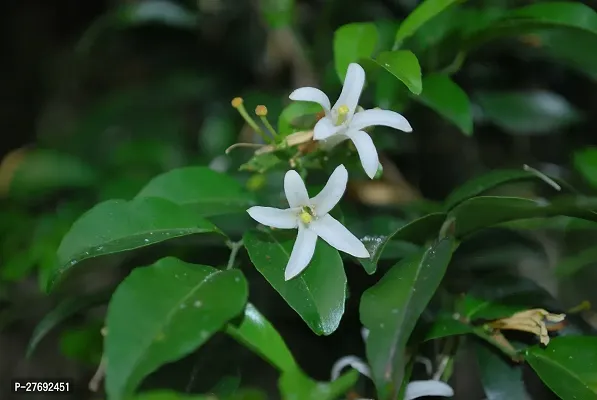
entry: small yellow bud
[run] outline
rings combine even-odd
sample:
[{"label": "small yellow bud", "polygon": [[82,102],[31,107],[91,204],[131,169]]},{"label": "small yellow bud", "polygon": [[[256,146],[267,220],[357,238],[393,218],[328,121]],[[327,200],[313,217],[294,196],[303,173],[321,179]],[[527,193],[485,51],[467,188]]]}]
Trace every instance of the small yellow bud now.
[{"label": "small yellow bud", "polygon": [[342,116],[348,114],[349,112],[350,111],[348,106],[346,105],[341,105],[338,109],[338,114]]},{"label": "small yellow bud", "polygon": [[240,97],[236,97],[231,101],[231,105],[235,108],[236,108],[240,107],[243,103],[243,99]]},{"label": "small yellow bud", "polygon": [[304,211],[299,215],[299,217],[303,223],[307,224],[311,222],[313,219],[313,218],[308,212]]},{"label": "small yellow bud", "polygon": [[268,112],[267,107],[263,105],[258,105],[255,110],[256,115],[262,117],[266,116]]}]

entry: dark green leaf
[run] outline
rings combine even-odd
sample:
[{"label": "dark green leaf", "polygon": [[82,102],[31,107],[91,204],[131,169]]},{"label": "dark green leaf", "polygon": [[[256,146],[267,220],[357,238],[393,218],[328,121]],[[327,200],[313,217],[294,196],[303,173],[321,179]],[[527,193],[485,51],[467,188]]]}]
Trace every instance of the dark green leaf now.
[{"label": "dark green leaf", "polygon": [[[315,114],[316,114],[324,110],[319,104],[311,102],[294,101],[284,108],[278,119],[278,134],[283,135],[287,135],[301,129],[313,128],[315,121]],[[310,116],[310,125],[303,123],[302,119],[305,119]]]},{"label": "dark green leaf", "polygon": [[371,256],[369,259],[358,259],[363,266],[366,272],[371,275],[376,271],[377,265],[386,247],[392,241],[399,241],[408,242],[417,245],[422,245],[428,240],[438,235],[440,229],[446,218],[446,214],[442,213],[435,213],[426,215],[403,226],[388,235],[382,236],[366,236],[361,239]]},{"label": "dark green leaf", "polygon": [[422,313],[441,282],[451,258],[454,246],[453,238],[444,238],[413,256],[403,260],[390,269],[376,285],[368,289],[362,296],[360,307],[361,323],[371,331],[366,341],[367,357],[371,366],[374,381],[381,399],[396,398],[404,379],[405,357],[404,352],[407,341]]},{"label": "dark green leaf", "polygon": [[279,387],[284,399],[301,400],[335,400],[347,392],[358,380],[359,374],[356,370],[352,370],[342,375],[332,382],[316,382],[305,375],[301,370],[297,368],[293,371],[285,372],[280,378],[279,383]]},{"label": "dark green leaf", "polygon": [[197,216],[193,212],[164,199],[156,198],[141,198],[129,202],[122,200],[110,200],[99,204],[81,216],[73,225],[62,241],[57,251],[60,268],[54,272],[49,284],[51,288],[61,276],[77,264],[86,259],[134,249],[150,245],[174,238],[193,234],[219,231],[212,223]]},{"label": "dark green leaf", "polygon": [[247,171],[252,172],[263,173],[282,163],[282,159],[278,157],[275,153],[263,153],[265,154],[256,155],[251,158],[247,163],[241,165],[239,168],[240,171]]},{"label": "dark green leaf", "polygon": [[329,335],[336,330],[344,313],[346,290],[346,277],[341,257],[337,251],[322,240],[318,240],[313,257],[308,267],[298,276],[288,281],[284,280],[284,271],[290,257],[296,234],[287,234],[280,232],[268,232],[248,231],[244,237],[244,243],[253,264],[272,286],[299,315],[317,335]]},{"label": "dark green leaf", "polygon": [[182,206],[190,206],[202,216],[211,216],[239,212],[243,212],[248,208],[256,204],[253,194],[246,191],[238,181],[228,175],[217,172],[205,167],[186,167],[167,172],[152,179],[137,195],[135,199],[150,197],[157,197],[165,199]]},{"label": "dark green leaf", "polygon": [[597,80],[597,53],[592,50],[597,47],[597,35],[584,31],[561,29],[550,29],[543,32],[534,32],[532,37],[536,38],[541,45],[539,51],[556,61],[575,69],[584,74],[594,81]]},{"label": "dark green leaf", "polygon": [[27,348],[27,352],[26,357],[30,357],[41,340],[55,327],[62,322],[73,316],[80,311],[92,306],[100,304],[109,299],[111,293],[99,293],[97,294],[69,298],[63,301],[55,308],[47,314],[44,317],[37,325],[34,330]]},{"label": "dark green leaf", "polygon": [[538,345],[529,348],[526,352],[526,359],[544,383],[556,394],[562,399],[593,400],[597,397],[597,336],[566,336],[552,339],[545,349]]},{"label": "dark green leaf", "polygon": [[378,64],[404,83],[412,93],[419,95],[422,91],[422,83],[420,66],[416,56],[411,51],[403,50],[397,51],[386,51],[379,54],[375,60]]},{"label": "dark green leaf", "polygon": [[509,317],[515,313],[531,307],[535,305],[524,301],[529,299],[521,299],[525,293],[521,297],[519,294],[499,299],[483,299],[470,295],[466,295],[457,302],[456,308],[463,318],[472,321],[480,319],[492,320]]},{"label": "dark green leaf", "polygon": [[344,25],[337,29],[334,34],[334,59],[336,71],[342,82],[344,81],[349,63],[358,62],[360,59],[370,57],[376,49],[378,38],[378,34],[377,29],[374,23],[353,23]]},{"label": "dark green leaf", "polygon": [[102,354],[102,344],[103,338],[101,334],[102,324],[94,323],[86,326],[68,329],[62,332],[60,336],[60,350],[62,354],[72,360],[77,361],[91,367],[95,367],[101,362]]},{"label": "dark green leaf", "polygon": [[474,97],[478,102],[483,112],[482,117],[508,132],[518,134],[543,134],[558,131],[581,120],[581,116],[577,110],[563,98],[556,94],[540,90],[521,92],[477,92]]},{"label": "dark green leaf", "polygon": [[573,159],[575,168],[577,169],[588,183],[595,188],[597,188],[597,147],[588,147],[581,150],[575,152]]},{"label": "dark green leaf", "polygon": [[405,39],[413,35],[418,29],[435,16],[456,2],[456,0],[425,0],[414,9],[400,25],[395,38],[395,48],[399,47]]},{"label": "dark green leaf", "polygon": [[259,4],[262,13],[270,28],[277,29],[287,27],[292,25],[292,21],[295,11],[295,0],[262,0]]},{"label": "dark green leaf", "polygon": [[119,286],[111,299],[106,319],[108,333],[105,339],[105,354],[108,360],[106,371],[106,391],[110,399],[119,400],[132,393],[144,377],[162,365],[179,359],[188,354],[204,343],[230,320],[242,312],[248,298],[248,284],[239,270],[221,271],[209,266],[190,264],[169,256],[147,267],[135,269]]},{"label": "dark green leaf", "polygon": [[431,108],[444,117],[456,125],[465,135],[470,136],[473,132],[473,121],[470,101],[466,93],[446,75],[437,74],[425,75],[422,83],[423,91],[416,99]]},{"label": "dark green leaf", "polygon": [[469,325],[459,321],[451,316],[442,316],[434,321],[429,330],[425,336],[425,341],[432,340],[452,336],[465,334],[473,332],[473,328]]},{"label": "dark green leaf", "polygon": [[526,391],[523,379],[521,366],[514,364],[494,349],[491,348],[484,343],[475,342],[475,350],[480,371],[483,387],[488,400],[530,400],[530,397]]},{"label": "dark green leaf", "polygon": [[225,331],[235,339],[260,355],[267,361],[283,372],[294,370],[297,366],[293,356],[280,335],[267,319],[251,304],[247,304],[242,322],[237,326],[229,324]]},{"label": "dark green leaf", "polygon": [[157,391],[147,392],[138,394],[134,396],[128,398],[127,400],[217,400],[214,396],[198,395],[190,395],[179,393],[172,391],[162,390]]},{"label": "dark green leaf", "polygon": [[597,265],[597,247],[590,247],[574,255],[567,257],[560,261],[555,270],[555,275],[561,278],[570,277],[585,267]]}]

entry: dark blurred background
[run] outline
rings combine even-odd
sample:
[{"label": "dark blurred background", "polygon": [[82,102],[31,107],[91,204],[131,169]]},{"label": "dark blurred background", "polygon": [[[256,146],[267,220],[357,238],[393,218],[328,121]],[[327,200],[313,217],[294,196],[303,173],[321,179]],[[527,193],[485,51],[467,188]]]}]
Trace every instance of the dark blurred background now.
[{"label": "dark blurred background", "polygon": [[[44,315],[67,297],[87,301],[92,294],[108,295],[134,266],[145,265],[166,254],[177,254],[186,260],[215,265],[226,264],[228,249],[206,243],[199,252],[185,240],[96,261],[97,268],[66,283],[50,296],[42,290],[49,271],[54,267],[56,247],[74,220],[97,202],[112,198],[130,198],[154,175],[181,166],[202,164],[233,173],[249,156],[243,151],[231,158],[223,151],[235,142],[256,140],[230,104],[232,97],[243,96],[249,112],[260,103],[268,106],[272,122],[287,103],[289,91],[301,86],[319,86],[333,98],[342,86],[334,70],[332,46],[334,30],[346,23],[378,20],[390,28],[416,6],[416,0],[325,0],[296,1],[291,26],[275,26],[266,14],[287,1],[210,0],[153,2],[151,9],[135,1],[4,0],[0,19],[2,91],[0,109],[0,197],[0,399],[11,399],[5,384],[12,377],[68,376],[75,379],[80,390],[72,399],[101,398],[86,389],[101,357],[101,329],[106,306],[87,307],[50,331],[28,359],[25,354],[34,329]],[[414,129],[413,135],[381,130],[375,140],[383,151],[384,181],[356,183],[350,191],[353,230],[386,229],[390,223],[398,226],[426,212],[466,179],[494,168],[520,168],[524,163],[569,182],[589,194],[597,183],[597,161],[585,161],[597,139],[595,132],[597,109],[597,40],[581,33],[549,31],[496,40],[471,53],[453,78],[472,98],[475,116],[474,136],[468,138],[430,109],[414,103],[403,110]],[[494,231],[479,239],[456,262],[455,279],[472,282],[484,279],[483,265],[493,265],[529,278],[561,302],[563,309],[596,299],[594,274],[589,270],[561,283],[550,273],[562,257],[578,251],[595,240],[594,229],[588,233],[561,229],[569,220],[555,224],[525,231],[517,237]],[[249,264],[243,252],[244,270],[251,283],[251,299],[279,329],[307,374],[327,381],[332,363],[344,354],[364,355],[357,304],[362,291],[380,278],[366,275],[358,265],[347,264],[350,293],[345,318],[332,337],[316,337]],[[238,385],[260,386],[277,399],[275,369],[223,335],[190,357],[162,369],[146,382],[147,387],[167,387],[198,392]],[[464,353],[454,379],[457,399],[484,399],[473,360]],[[402,101],[371,87],[363,98],[367,105],[398,109]],[[499,193],[522,196],[548,196],[549,188],[522,184],[503,187]],[[504,9],[531,3],[526,1],[486,0],[471,3],[480,9]],[[221,221],[237,237],[252,222]],[[389,217],[361,221],[377,206]],[[548,398],[537,381],[538,398]],[[274,191],[281,175],[271,175]],[[252,174],[242,173],[237,177],[246,182]]]}]

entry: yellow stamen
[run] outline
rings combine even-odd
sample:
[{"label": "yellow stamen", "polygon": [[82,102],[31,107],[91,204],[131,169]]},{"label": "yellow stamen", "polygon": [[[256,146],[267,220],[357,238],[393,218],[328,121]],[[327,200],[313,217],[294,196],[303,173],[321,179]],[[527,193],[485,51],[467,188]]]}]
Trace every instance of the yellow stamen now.
[{"label": "yellow stamen", "polygon": [[235,97],[231,102],[232,106],[237,109],[240,114],[246,122],[255,132],[261,136],[266,143],[271,143],[272,141],[262,130],[252,118],[248,114],[243,104],[243,99],[240,97]]},{"label": "yellow stamen", "polygon": [[240,97],[235,97],[231,102],[232,106],[235,108],[236,108],[240,107],[243,103],[243,99]]},{"label": "yellow stamen", "polygon": [[263,105],[258,105],[255,110],[256,115],[262,117],[266,116],[268,112],[267,107]]},{"label": "yellow stamen", "polygon": [[264,105],[258,105],[255,110],[256,115],[260,117],[261,120],[265,127],[269,130],[272,135],[272,136],[276,137],[277,134],[275,130],[266,117],[268,112],[267,107]]},{"label": "yellow stamen", "polygon": [[313,218],[308,212],[304,211],[299,215],[299,217],[303,223],[307,224],[311,222],[313,219]]},{"label": "yellow stamen", "polygon": [[338,109],[337,111],[338,115],[337,125],[339,125],[345,122],[347,118],[347,116],[350,110],[348,106],[346,105],[341,105]]}]

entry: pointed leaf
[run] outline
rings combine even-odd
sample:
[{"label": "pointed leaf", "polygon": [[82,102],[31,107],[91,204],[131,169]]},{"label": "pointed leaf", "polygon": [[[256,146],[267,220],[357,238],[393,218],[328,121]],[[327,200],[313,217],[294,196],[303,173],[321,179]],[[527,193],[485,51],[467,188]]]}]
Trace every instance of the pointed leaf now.
[{"label": "pointed leaf", "polygon": [[523,371],[521,366],[515,364],[509,360],[502,354],[484,343],[479,342],[475,342],[474,347],[480,371],[483,387],[488,400],[532,400],[526,390],[522,375]]},{"label": "pointed leaf", "polygon": [[147,267],[135,269],[120,285],[115,292],[109,305],[106,321],[108,332],[105,339],[105,354],[108,360],[106,372],[106,391],[110,399],[119,400],[132,393],[145,377],[163,364],[177,360],[190,353],[205,342],[231,319],[242,312],[248,298],[248,284],[239,270],[221,271],[209,266],[190,264],[168,256]]},{"label": "pointed leaf", "polygon": [[157,197],[165,199],[182,206],[190,207],[203,217],[240,212],[244,212],[248,208],[256,204],[253,194],[245,190],[237,180],[225,174],[214,171],[206,167],[186,167],[173,170],[157,176],[148,183],[137,195],[135,199],[150,197]]},{"label": "pointed leaf", "polygon": [[378,64],[404,83],[412,93],[418,95],[422,92],[421,69],[417,58],[411,51],[403,50],[397,51],[386,51],[379,54],[375,60]]},{"label": "pointed leaf", "polygon": [[59,268],[54,271],[49,283],[50,288],[55,285],[56,281],[77,264],[86,259],[134,249],[150,245],[174,238],[193,234],[219,231],[212,223],[181,207],[167,200],[158,198],[142,198],[134,201],[116,200],[109,200],[95,206],[80,217],[72,226],[70,230],[63,239],[57,251],[58,256]]},{"label": "pointed leaf", "polygon": [[587,147],[574,153],[574,157],[573,159],[576,170],[578,170],[583,177],[592,187],[597,188],[597,147]]},{"label": "pointed leaf", "polygon": [[336,400],[348,391],[352,387],[356,384],[359,374],[355,369],[345,373],[332,382],[318,382],[311,379],[307,376],[298,368],[293,371],[285,372],[280,378],[279,383],[279,387],[284,399],[293,400]]},{"label": "pointed leaf", "polygon": [[456,2],[458,0],[425,0],[418,5],[405,19],[400,25],[396,34],[394,46],[397,49],[405,39],[411,36],[423,25],[437,15]]},{"label": "pointed leaf", "polygon": [[471,136],[473,132],[473,119],[470,101],[467,94],[455,83],[447,75],[435,74],[430,75],[426,75],[423,81],[423,92],[415,99],[428,106],[453,123],[467,136]]},{"label": "pointed leaf", "polygon": [[336,71],[341,80],[344,81],[349,63],[358,63],[360,59],[370,57],[375,50],[377,45],[378,37],[377,29],[374,23],[353,23],[344,25],[337,29],[334,34],[334,58]]},{"label": "pointed leaf", "polygon": [[450,315],[440,316],[434,321],[429,330],[425,335],[425,341],[437,339],[452,336],[465,334],[473,332],[473,327],[464,323]]},{"label": "pointed leaf", "polygon": [[417,245],[421,245],[438,234],[440,229],[446,218],[446,214],[442,213],[433,213],[415,220],[401,227],[389,235],[383,236],[367,236],[361,239],[371,256],[369,259],[358,259],[361,264],[367,273],[371,275],[376,271],[377,265],[387,245],[392,241],[397,241],[408,242]]},{"label": "pointed leaf", "polygon": [[597,336],[565,336],[552,339],[546,348],[538,345],[526,349],[526,360],[541,379],[556,395],[563,399],[590,400],[597,398]]},{"label": "pointed leaf", "polygon": [[278,119],[278,134],[285,136],[301,129],[306,130],[312,128],[316,121],[316,114],[324,110],[318,103],[300,101],[294,101],[284,108]]},{"label": "pointed leaf", "polygon": [[317,335],[329,335],[336,330],[344,313],[346,290],[346,277],[341,257],[337,251],[322,240],[318,239],[314,255],[308,267],[298,276],[288,281],[284,281],[284,271],[289,260],[297,233],[248,231],[244,236],[244,243],[252,262],[258,270],[272,286],[299,315]]},{"label": "pointed leaf", "polygon": [[451,258],[455,242],[450,238],[444,238],[411,257],[403,260],[390,269],[378,283],[366,291],[361,298],[360,311],[361,323],[371,331],[366,341],[367,358],[372,369],[373,379],[381,399],[396,399],[404,378],[405,360],[404,353],[407,341],[413,330],[417,321],[441,282]]},{"label": "pointed leaf", "polygon": [[247,304],[242,322],[237,326],[229,324],[225,331],[235,339],[260,355],[267,361],[277,368],[282,372],[294,370],[297,366],[293,356],[280,335],[268,320],[251,304]]},{"label": "pointed leaf", "polygon": [[590,247],[574,255],[567,257],[560,261],[555,270],[555,275],[561,278],[570,277],[585,267],[589,266],[593,266],[597,264],[597,247]]}]

